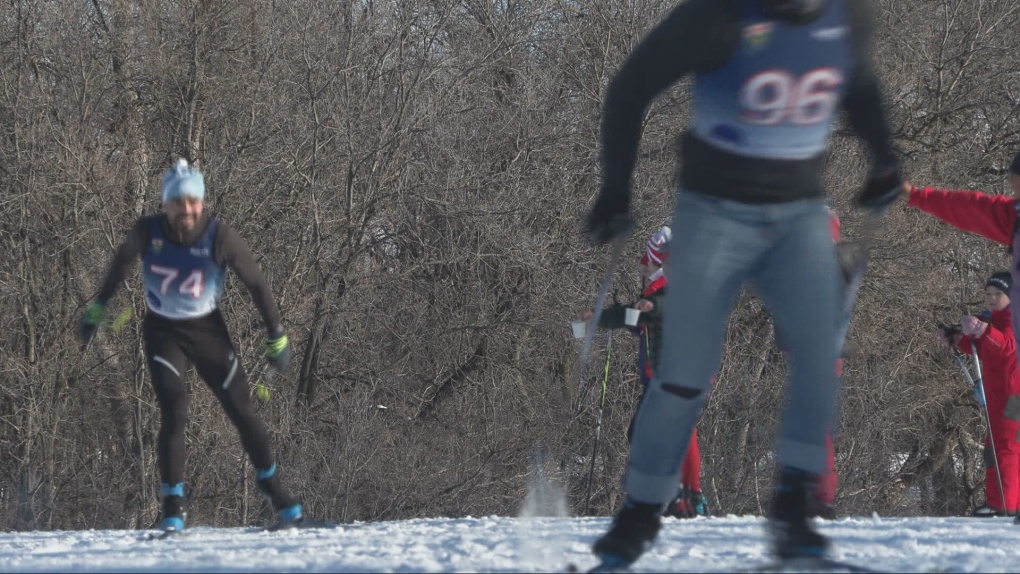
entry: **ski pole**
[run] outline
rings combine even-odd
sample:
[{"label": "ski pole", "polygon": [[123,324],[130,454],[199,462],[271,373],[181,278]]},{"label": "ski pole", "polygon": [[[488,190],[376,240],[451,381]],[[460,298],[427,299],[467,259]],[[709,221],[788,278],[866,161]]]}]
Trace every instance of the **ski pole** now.
[{"label": "ski pole", "polygon": [[959,350],[954,347],[953,349],[954,353],[954,358],[961,369],[963,373],[969,384],[972,388],[976,386],[976,384],[967,367],[963,361],[962,356]]},{"label": "ski pole", "polygon": [[[836,340],[838,356],[843,356],[846,337],[851,321],[861,283],[867,270],[867,244],[851,242],[842,242],[837,246],[840,262],[840,272],[845,282],[842,297],[842,304],[840,320]],[[846,267],[852,269],[852,273],[849,278],[845,278]]]},{"label": "ski pole", "polygon": [[867,213],[862,223],[858,241],[840,241],[837,250],[841,273],[845,273],[846,267],[854,270],[843,288],[842,306],[840,310],[840,322],[838,328],[836,342],[838,356],[843,356],[846,336],[849,330],[852,316],[857,300],[861,284],[866,273],[871,249],[875,243],[877,234],[881,231],[888,206],[878,211]]},{"label": "ski pole", "polygon": [[983,379],[980,359],[977,350],[975,342],[972,340],[971,345],[977,378],[976,384],[978,388],[984,403],[983,408],[988,431],[988,437],[998,484],[1000,491],[1000,500],[1003,505],[1003,511],[1008,517],[1011,513],[1005,507],[1004,491],[1001,474],[994,443],[994,435],[988,410],[986,397],[983,386]]},{"label": "ski pole", "polygon": [[597,416],[594,443],[593,447],[586,491],[586,501],[585,508],[590,511],[593,477],[595,469],[595,463],[599,444],[603,413],[607,392],[607,386],[610,367],[612,334],[607,335],[607,351],[600,403]]},{"label": "ski pole", "polygon": [[599,291],[591,317],[585,327],[585,335],[571,388],[578,391],[578,400],[575,409],[575,416],[580,407],[583,397],[580,391],[581,385],[585,379],[595,335],[607,296],[611,288],[616,271],[626,240],[626,236],[620,236],[614,240],[610,260]]}]

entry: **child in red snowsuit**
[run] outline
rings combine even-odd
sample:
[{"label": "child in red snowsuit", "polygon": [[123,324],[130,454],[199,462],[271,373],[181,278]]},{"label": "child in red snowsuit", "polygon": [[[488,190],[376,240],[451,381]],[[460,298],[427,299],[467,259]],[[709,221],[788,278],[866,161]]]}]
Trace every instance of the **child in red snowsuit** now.
[{"label": "child in red snowsuit", "polygon": [[[939,340],[945,347],[954,344],[965,353],[972,354],[975,347],[982,366],[984,397],[977,388],[975,392],[980,404],[987,409],[991,425],[990,436],[985,438],[986,489],[986,501],[974,509],[972,515],[976,517],[990,517],[1015,514],[1020,506],[1020,443],[1017,439],[1020,431],[1020,422],[1009,418],[1010,402],[1015,410],[1020,402],[1020,370],[1017,365],[1016,341],[1013,333],[1009,295],[1012,279],[1009,272],[998,272],[988,279],[985,289],[986,311],[977,316],[969,315],[962,318],[959,328],[939,331]],[[1001,492],[996,472],[996,461],[1002,482]]]},{"label": "child in red snowsuit", "polygon": [[[906,182],[904,192],[908,197],[907,205],[924,211],[962,230],[972,232],[1010,247],[1014,262],[1012,274],[997,274],[1001,281],[986,287],[986,298],[990,298],[989,291],[1004,291],[1006,308],[993,311],[985,320],[972,316],[965,317],[961,327],[977,344],[978,356],[982,361],[987,409],[992,428],[990,432],[1002,477],[1003,491],[999,492],[998,483],[990,456],[992,451],[987,448],[986,503],[974,509],[974,516],[994,516],[1004,512],[1015,513],[1020,502],[1020,445],[1017,441],[1020,417],[1020,377],[1016,357],[1016,329],[1020,324],[1018,310],[1009,306],[1009,299],[1019,295],[1017,277],[1020,260],[1020,239],[1017,204],[1020,199],[1020,154],[1016,155],[1009,169],[1010,183],[1014,196],[993,195],[975,191],[951,191],[932,188],[917,188]],[[961,340],[961,350],[971,353],[969,342]],[[952,343],[951,333],[940,332],[940,338]]]},{"label": "child in red snowsuit", "polygon": [[[663,266],[668,257],[667,245],[671,235],[670,228],[663,226],[650,237],[646,244],[639,268],[644,284],[641,298],[631,306],[617,303],[606,307],[599,320],[599,328],[616,329],[626,328],[639,337],[638,367],[642,386],[642,400],[652,378],[661,346],[663,304],[667,282]],[[689,518],[708,515],[707,501],[701,492],[700,477],[700,456],[696,428],[692,433],[688,449],[681,467],[681,482],[679,494],[666,508],[664,515],[680,518]],[[627,325],[625,319],[628,306],[641,312],[636,326]],[[589,310],[581,314],[582,321],[588,321],[593,313]],[[633,419],[627,433],[629,440],[633,427]]]}]

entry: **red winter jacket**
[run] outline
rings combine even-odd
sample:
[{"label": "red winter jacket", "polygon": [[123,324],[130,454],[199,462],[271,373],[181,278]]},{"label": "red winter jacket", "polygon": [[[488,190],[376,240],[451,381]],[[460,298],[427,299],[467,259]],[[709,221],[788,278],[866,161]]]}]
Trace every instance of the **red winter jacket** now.
[{"label": "red winter jacket", "polygon": [[1009,196],[991,195],[976,191],[955,191],[943,190],[930,188],[913,188],[907,205],[921,210],[934,216],[959,229],[977,234],[1005,245],[1010,245],[1018,216],[1016,207],[1017,199]]},{"label": "red winter jacket", "polygon": [[1000,415],[1004,413],[1007,399],[1010,395],[1020,394],[1020,370],[1017,365],[1017,348],[1012,326],[1011,311],[1009,307],[1002,310],[993,312],[989,315],[983,314],[980,318],[990,324],[979,338],[963,335],[958,345],[961,351],[972,354],[971,342],[974,342],[981,364],[986,401],[989,413]]}]

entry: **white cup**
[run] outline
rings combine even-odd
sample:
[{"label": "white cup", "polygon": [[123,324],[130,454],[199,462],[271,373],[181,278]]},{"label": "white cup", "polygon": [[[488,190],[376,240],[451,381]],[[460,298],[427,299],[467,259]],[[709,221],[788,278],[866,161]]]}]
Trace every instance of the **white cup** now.
[{"label": "white cup", "polygon": [[641,311],[637,309],[631,308],[627,308],[625,318],[625,324],[629,326],[637,326],[638,321]]},{"label": "white cup", "polygon": [[580,339],[584,338],[586,330],[586,325],[584,321],[578,321],[580,320],[571,322],[571,327],[575,338]]}]

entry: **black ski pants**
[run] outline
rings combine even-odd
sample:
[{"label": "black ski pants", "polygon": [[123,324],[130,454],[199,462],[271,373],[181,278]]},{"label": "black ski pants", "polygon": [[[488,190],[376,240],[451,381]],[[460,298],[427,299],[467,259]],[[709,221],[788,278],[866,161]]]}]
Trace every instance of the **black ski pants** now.
[{"label": "black ski pants", "polygon": [[157,455],[162,483],[172,485],[184,482],[185,434],[189,397],[184,377],[189,363],[194,366],[199,376],[215,395],[239,434],[244,449],[256,469],[267,469],[273,464],[268,431],[253,409],[246,374],[235,351],[221,312],[217,310],[201,318],[182,320],[170,320],[148,312],[143,323],[143,334],[146,356],[152,383],[161,412],[161,425],[158,437]]}]

